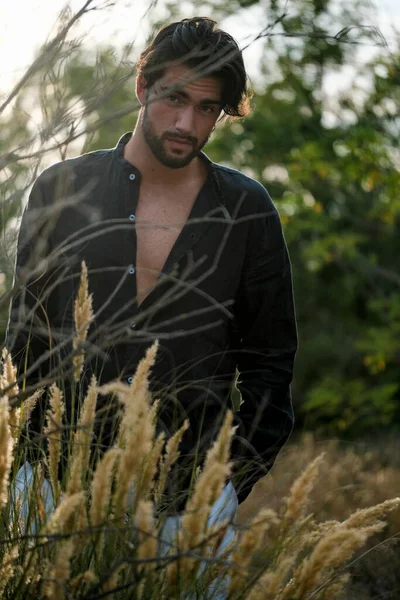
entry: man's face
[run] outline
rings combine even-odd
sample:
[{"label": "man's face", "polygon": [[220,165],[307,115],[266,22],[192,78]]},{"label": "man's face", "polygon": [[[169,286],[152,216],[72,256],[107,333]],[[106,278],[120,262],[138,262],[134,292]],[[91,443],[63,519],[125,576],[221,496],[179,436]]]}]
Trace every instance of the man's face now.
[{"label": "man's face", "polygon": [[182,168],[189,164],[199,153],[209,138],[221,111],[221,83],[218,79],[211,77],[204,77],[190,81],[194,77],[194,72],[184,65],[176,65],[168,68],[162,78],[158,79],[150,90],[138,87],[138,97],[145,105],[142,117],[142,127],[145,140],[155,157],[164,165],[170,168]]}]

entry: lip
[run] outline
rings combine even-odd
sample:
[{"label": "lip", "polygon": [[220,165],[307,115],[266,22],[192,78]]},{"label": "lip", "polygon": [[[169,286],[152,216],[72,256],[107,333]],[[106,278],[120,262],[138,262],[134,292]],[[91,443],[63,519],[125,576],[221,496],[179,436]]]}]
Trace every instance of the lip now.
[{"label": "lip", "polygon": [[166,139],[171,143],[178,146],[183,147],[190,147],[193,145],[188,141],[176,138],[171,138],[167,137]]}]

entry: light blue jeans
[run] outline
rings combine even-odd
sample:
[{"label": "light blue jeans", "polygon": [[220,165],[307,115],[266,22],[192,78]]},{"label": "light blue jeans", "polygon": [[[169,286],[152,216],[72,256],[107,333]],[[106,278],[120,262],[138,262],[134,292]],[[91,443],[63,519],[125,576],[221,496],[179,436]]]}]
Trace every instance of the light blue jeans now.
[{"label": "light blue jeans", "polygon": [[[222,553],[233,540],[235,532],[234,528],[238,507],[238,500],[236,492],[230,481],[224,488],[221,494],[212,506],[209,514],[208,525],[210,527],[226,520],[229,524],[219,546],[216,557]],[[14,513],[17,509],[21,532],[24,536],[26,523],[28,519],[31,492],[34,479],[34,472],[29,462],[25,462],[18,471],[12,491],[12,502],[10,514],[11,520],[15,517]],[[160,555],[165,557],[170,550],[173,555],[176,542],[176,536],[182,525],[181,520],[182,514],[166,517],[160,533]],[[229,579],[225,577],[211,583],[206,593],[201,600],[223,600],[227,599]],[[50,484],[45,478],[40,491],[47,520],[54,511],[54,500]],[[35,515],[29,515],[29,533],[34,535],[38,528]],[[191,595],[190,600],[199,600],[200,596]],[[208,566],[204,562],[200,568],[200,573]]]},{"label": "light blue jeans", "polygon": [[[234,539],[235,531],[235,523],[237,515],[238,505],[238,500],[236,492],[230,481],[224,488],[221,494],[212,506],[210,512],[208,522],[209,527],[225,521],[229,523],[218,549],[216,556],[216,560]],[[161,539],[160,550],[161,556],[166,556],[169,550],[173,555],[176,544],[177,532],[182,528],[181,515],[167,517],[167,518],[161,530],[160,539]],[[205,593],[201,596],[201,600],[225,600],[228,596],[228,591],[229,579],[225,577],[213,581],[208,588]],[[185,600],[200,600],[200,595],[193,594]],[[206,563],[203,563],[199,569],[200,573],[207,567]]]},{"label": "light blue jeans", "polygon": [[[20,468],[17,473],[14,484],[11,490],[11,498],[10,517],[12,521],[17,518],[22,536],[26,533],[26,525],[29,520],[29,534],[35,534],[39,527],[36,514],[29,514],[32,490],[34,482],[35,474],[29,462],[26,461]],[[51,486],[48,480],[44,478],[40,492],[45,514],[46,522],[55,510],[55,505]],[[19,514],[14,514],[17,509]],[[35,500],[33,500],[33,505],[35,504]]]}]

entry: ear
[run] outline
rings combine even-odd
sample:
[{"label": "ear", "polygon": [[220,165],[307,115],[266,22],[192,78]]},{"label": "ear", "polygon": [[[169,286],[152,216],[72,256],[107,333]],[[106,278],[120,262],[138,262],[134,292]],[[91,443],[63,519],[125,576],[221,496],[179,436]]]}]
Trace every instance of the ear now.
[{"label": "ear", "polygon": [[144,105],[146,100],[147,86],[145,78],[142,76],[138,76],[136,79],[136,95],[141,105]]}]

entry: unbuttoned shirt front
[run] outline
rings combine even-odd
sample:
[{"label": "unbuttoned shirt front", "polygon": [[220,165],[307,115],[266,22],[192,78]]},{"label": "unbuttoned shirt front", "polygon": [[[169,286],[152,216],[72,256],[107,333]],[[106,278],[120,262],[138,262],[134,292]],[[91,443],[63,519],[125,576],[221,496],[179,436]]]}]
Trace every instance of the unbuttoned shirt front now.
[{"label": "unbuttoned shirt front", "polygon": [[[138,202],[141,179],[140,171],[124,158],[124,146],[132,134],[126,133],[114,148],[96,151],[57,164],[44,171],[35,182],[23,217],[18,246],[17,269],[21,290],[13,304],[8,337],[13,346],[15,359],[23,366],[29,347],[28,366],[49,348],[49,327],[52,346],[64,362],[64,375],[71,349],[70,341],[74,326],[74,300],[78,288],[82,261],[86,261],[95,317],[89,331],[86,352],[88,373],[94,371],[102,383],[117,378],[130,383],[140,360],[154,339],[160,340],[157,359],[151,375],[151,388],[160,400],[158,428],[170,436],[186,417],[191,421],[181,446],[181,460],[199,461],[215,437],[226,409],[230,407],[231,390],[236,377],[243,401],[235,417],[238,426],[231,452],[236,472],[244,475],[238,493],[240,502],[247,496],[255,482],[267,472],[293,428],[293,414],[290,391],[297,340],[290,263],[278,214],[265,188],[254,180],[232,169],[213,163],[202,152],[201,157],[207,163],[208,177],[195,202],[191,212],[164,265],[154,288],[139,306],[136,300],[136,250],[135,213]],[[30,373],[31,380],[61,374],[54,362],[44,361]],[[40,262],[35,259],[39,243],[46,260],[36,272],[31,272]],[[21,315],[25,315],[27,321],[21,327]]]}]

